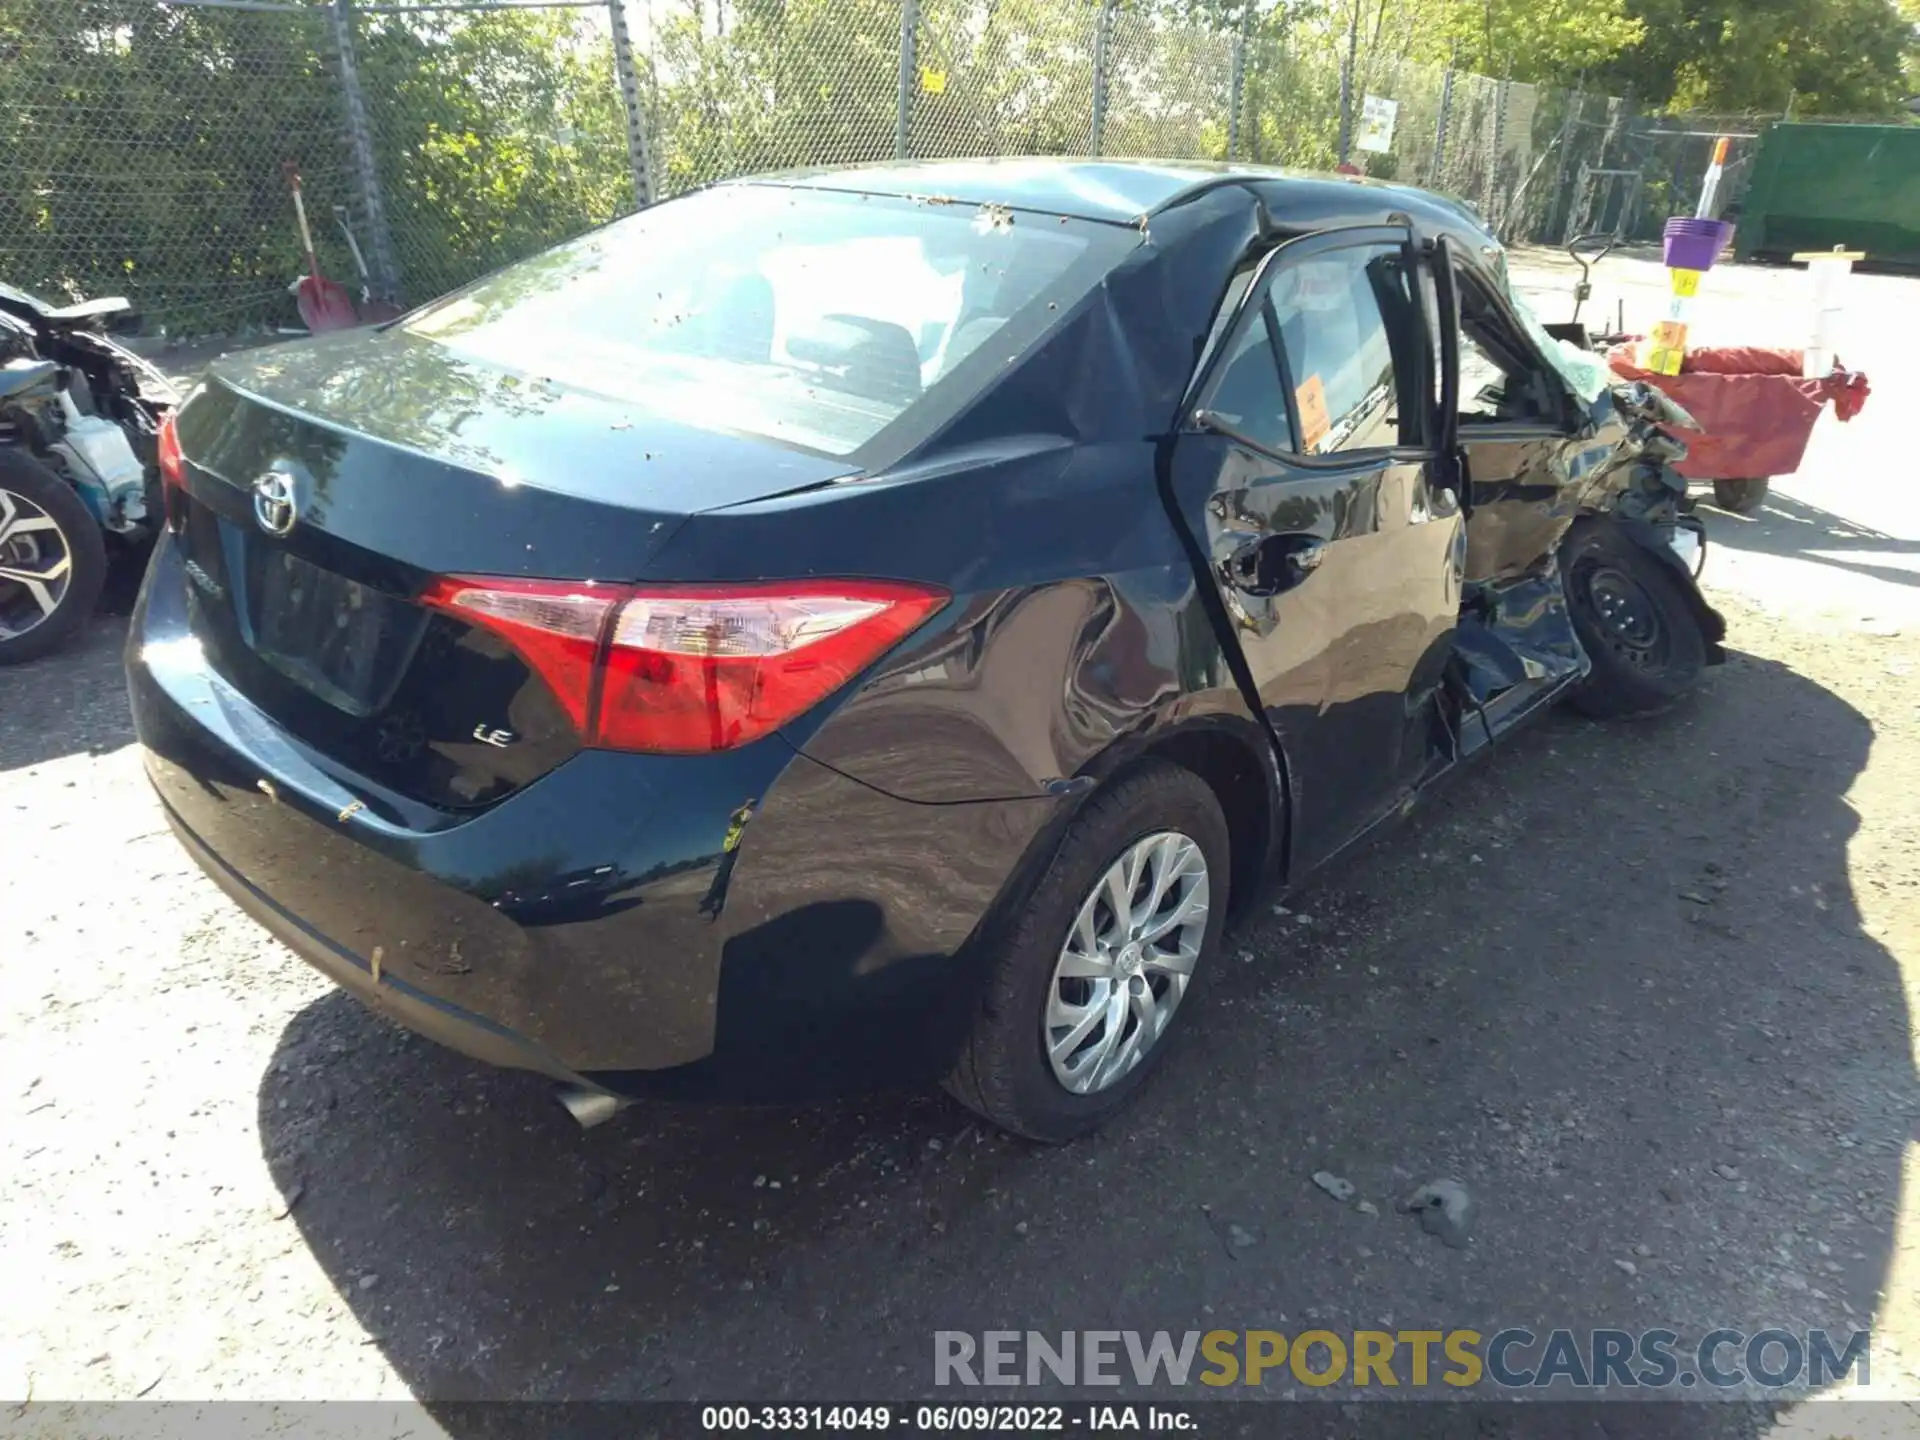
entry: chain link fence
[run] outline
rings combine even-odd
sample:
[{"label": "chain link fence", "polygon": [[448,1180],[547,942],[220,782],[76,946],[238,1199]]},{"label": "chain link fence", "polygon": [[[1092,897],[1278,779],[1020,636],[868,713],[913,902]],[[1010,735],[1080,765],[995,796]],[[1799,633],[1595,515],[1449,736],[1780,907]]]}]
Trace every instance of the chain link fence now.
[{"label": "chain link fence", "polygon": [[921,0],[895,14],[910,46],[897,103],[907,118],[903,144],[887,153],[929,158],[1021,153],[1055,154],[1089,152],[1099,10],[1050,0],[1005,0],[993,5],[974,0]]},{"label": "chain link fence", "polygon": [[[292,309],[283,292],[302,264],[281,162],[297,161],[319,217],[350,198],[349,169],[326,13],[162,6],[128,0],[8,0],[0,16],[0,279],[60,297],[128,293],[153,313],[205,331],[232,328]],[[351,259],[334,236],[322,233],[322,261],[337,273]]]},{"label": "chain link fence", "polygon": [[435,0],[5,0],[0,19],[0,278],[60,297],[127,293],[155,326],[177,333],[237,333],[297,325],[289,285],[305,268],[282,162],[299,166],[321,268],[374,297],[417,302],[643,204],[734,175],[782,168],[918,157],[1063,154],[1242,160],[1326,170],[1339,164],[1460,196],[1507,239],[1557,239],[1596,228],[1635,234],[1676,206],[1705,163],[1687,147],[1707,124],[1637,122],[1627,102],[1412,63],[1323,28],[1281,25],[1282,12],[1231,12],[1208,24],[1126,0]]},{"label": "chain link fence", "polygon": [[370,187],[381,197],[393,257],[389,288],[423,300],[635,208],[637,199],[624,136],[626,122],[603,5],[483,10],[353,11],[352,45],[372,149]]},{"label": "chain link fence", "polygon": [[322,271],[370,295],[427,298],[636,206],[605,4],[357,6],[236,0],[5,0],[0,22],[0,279],[57,297],[126,293],[153,326],[188,334],[235,334],[298,324],[289,288],[306,264],[284,166],[296,166]]},{"label": "chain link fence", "polygon": [[1152,13],[1123,13],[1102,9],[1098,23],[1107,35],[1098,50],[1100,118],[1094,150],[1101,155],[1177,157],[1216,160],[1228,158],[1234,79],[1243,64],[1232,34],[1176,24]]}]

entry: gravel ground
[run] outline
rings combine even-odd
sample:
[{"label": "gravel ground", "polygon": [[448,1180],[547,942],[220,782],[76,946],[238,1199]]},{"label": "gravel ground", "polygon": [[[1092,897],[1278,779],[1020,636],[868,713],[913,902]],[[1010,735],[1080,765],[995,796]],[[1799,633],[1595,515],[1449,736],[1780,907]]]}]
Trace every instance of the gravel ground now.
[{"label": "gravel ground", "polygon": [[[1853,427],[1825,420],[1805,468],[1756,520],[1710,514],[1712,597],[1729,615],[1732,656],[1689,705],[1657,721],[1602,727],[1556,712],[1449,785],[1409,821],[1229,936],[1219,973],[1177,1054],[1128,1119],[1084,1143],[1046,1151],[985,1132],[943,1097],[902,1095],[802,1110],[639,1107],[583,1135],[533,1077],[487,1071],[388,1027],[307,970],[227,902],[168,836],[139,770],[117,667],[125,620],[103,615],[72,652],[0,675],[0,1132],[0,1227],[9,1296],[0,1311],[0,1394],[17,1400],[418,1398],[435,1408],[420,1433],[467,1432],[452,1401],[495,1398],[895,1398],[927,1392],[935,1329],[1671,1326],[1681,1330],[1875,1326],[1871,1395],[1920,1397],[1920,1105],[1912,1015],[1920,973],[1920,529],[1902,428],[1915,370],[1894,351],[1920,314],[1913,282],[1864,279],[1852,350],[1880,390]],[[1792,272],[1716,272],[1695,335],[1791,340],[1800,318]],[[1440,1174],[1464,1180],[1479,1205],[1472,1243],[1450,1250],[1392,1209],[1394,1198]],[[1616,259],[1601,272],[1597,304],[1651,310],[1658,268]],[[1751,1433],[1767,1412],[1691,1405],[1673,1433]],[[1558,319],[1571,273],[1531,256],[1525,280]],[[1348,1178],[1379,1214],[1337,1202],[1310,1181],[1323,1168]],[[1778,1434],[1826,1434],[1820,1406],[1781,1409]],[[61,1411],[12,1411],[18,1425],[62,1434]]]}]

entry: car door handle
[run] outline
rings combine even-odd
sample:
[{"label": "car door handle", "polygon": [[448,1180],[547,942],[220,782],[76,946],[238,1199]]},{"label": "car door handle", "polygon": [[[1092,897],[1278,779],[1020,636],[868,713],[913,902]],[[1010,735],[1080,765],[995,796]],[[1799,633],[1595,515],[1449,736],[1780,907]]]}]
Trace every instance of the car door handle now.
[{"label": "car door handle", "polygon": [[1327,542],[1318,536],[1308,535],[1284,535],[1275,537],[1276,541],[1289,542],[1284,546],[1285,563],[1297,576],[1302,577],[1320,567],[1326,558]]},{"label": "car door handle", "polygon": [[1416,525],[1452,518],[1458,511],[1458,500],[1455,492],[1450,486],[1430,489],[1422,488],[1415,491],[1408,516],[1409,523]]},{"label": "car door handle", "polygon": [[1327,541],[1311,533],[1291,532],[1260,537],[1248,541],[1235,550],[1223,568],[1230,585],[1246,594],[1257,597],[1271,597],[1292,588],[1321,566],[1326,557]]}]

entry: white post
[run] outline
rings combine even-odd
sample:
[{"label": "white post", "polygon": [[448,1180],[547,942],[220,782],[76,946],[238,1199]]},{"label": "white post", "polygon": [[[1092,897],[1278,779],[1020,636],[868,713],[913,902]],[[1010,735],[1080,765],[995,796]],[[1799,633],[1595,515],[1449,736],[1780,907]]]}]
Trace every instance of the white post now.
[{"label": "white post", "polygon": [[1803,377],[1814,378],[1825,376],[1832,371],[1834,363],[1834,328],[1842,309],[1847,280],[1855,261],[1865,258],[1863,252],[1852,252],[1836,247],[1832,252],[1804,252],[1794,255],[1793,260],[1807,264],[1811,305],[1810,327],[1804,352]]},{"label": "white post", "polygon": [[1705,173],[1695,212],[1695,219],[1713,219],[1719,189],[1730,144],[1730,137],[1721,136],[1716,139],[1709,166]]}]

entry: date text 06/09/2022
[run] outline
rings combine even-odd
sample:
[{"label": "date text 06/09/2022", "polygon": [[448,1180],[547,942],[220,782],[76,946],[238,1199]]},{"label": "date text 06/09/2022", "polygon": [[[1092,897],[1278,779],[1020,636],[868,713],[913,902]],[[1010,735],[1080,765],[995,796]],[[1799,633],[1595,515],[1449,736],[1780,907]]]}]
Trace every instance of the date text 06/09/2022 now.
[{"label": "date text 06/09/2022", "polygon": [[700,1423],[703,1431],[847,1433],[871,1432],[932,1433],[963,1432],[994,1434],[1014,1432],[1053,1433],[1080,1431],[1092,1433],[1135,1431],[1190,1434],[1198,1430],[1198,1421],[1190,1409],[1174,1406],[1121,1404],[1031,1405],[945,1404],[879,1405],[709,1405],[701,1408]]}]

